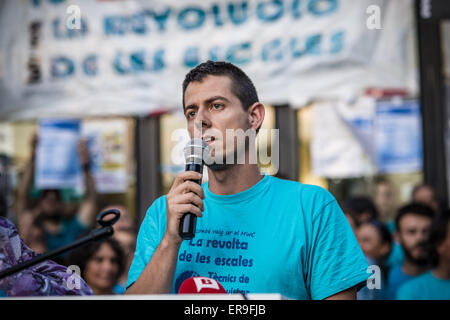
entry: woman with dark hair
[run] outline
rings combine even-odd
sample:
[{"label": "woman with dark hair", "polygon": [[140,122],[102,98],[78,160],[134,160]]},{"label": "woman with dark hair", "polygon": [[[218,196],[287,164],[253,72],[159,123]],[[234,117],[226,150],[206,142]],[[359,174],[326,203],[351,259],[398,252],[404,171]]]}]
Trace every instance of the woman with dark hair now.
[{"label": "woman with dark hair", "polygon": [[117,240],[113,238],[109,238],[101,242],[92,242],[72,252],[67,259],[67,265],[74,265],[79,267],[81,272],[82,277],[93,291],[95,295],[110,295],[115,294],[113,289],[124,271],[125,265],[125,259],[123,251]]},{"label": "woman with dark hair", "polygon": [[377,266],[380,272],[379,275],[381,277],[378,282],[382,285],[378,288],[373,288],[369,291],[366,287],[358,293],[358,299],[371,299],[369,300],[378,299],[385,299],[385,289],[384,287],[387,279],[388,271],[385,262],[392,248],[392,238],[389,229],[381,222],[374,220],[369,220],[369,221],[362,223],[356,231],[356,236],[359,244],[368,262],[372,266]]}]

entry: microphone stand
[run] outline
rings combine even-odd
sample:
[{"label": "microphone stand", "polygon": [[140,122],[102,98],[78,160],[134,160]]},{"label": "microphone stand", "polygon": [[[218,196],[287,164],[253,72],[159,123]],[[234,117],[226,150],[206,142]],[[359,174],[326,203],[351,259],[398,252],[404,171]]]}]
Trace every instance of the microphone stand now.
[{"label": "microphone stand", "polygon": [[[35,265],[45,260],[51,259],[60,255],[75,248],[79,247],[89,242],[94,241],[98,241],[110,237],[114,232],[112,225],[120,218],[120,211],[116,209],[112,209],[103,212],[96,216],[96,221],[103,227],[101,228],[92,230],[88,235],[81,238],[67,245],[49,252],[41,254],[31,259],[7,269],[0,272],[0,280],[13,274]],[[112,214],[116,217],[113,218],[106,221],[105,217]]]}]

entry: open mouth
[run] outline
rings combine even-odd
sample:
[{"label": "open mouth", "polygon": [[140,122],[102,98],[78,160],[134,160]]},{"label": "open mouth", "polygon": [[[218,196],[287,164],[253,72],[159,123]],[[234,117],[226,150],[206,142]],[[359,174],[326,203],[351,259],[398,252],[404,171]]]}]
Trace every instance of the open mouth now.
[{"label": "open mouth", "polygon": [[215,137],[211,136],[206,136],[202,138],[205,142],[207,144],[209,144],[215,141]]}]

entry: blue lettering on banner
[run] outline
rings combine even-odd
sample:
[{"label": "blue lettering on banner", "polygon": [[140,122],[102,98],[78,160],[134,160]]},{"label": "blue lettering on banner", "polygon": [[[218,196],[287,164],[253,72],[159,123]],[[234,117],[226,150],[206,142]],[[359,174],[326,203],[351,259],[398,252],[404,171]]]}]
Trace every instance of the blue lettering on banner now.
[{"label": "blue lettering on banner", "polygon": [[199,48],[197,47],[189,47],[185,50],[184,59],[184,66],[191,69],[192,68],[193,68],[199,64]]},{"label": "blue lettering on banner", "polygon": [[332,54],[336,54],[342,51],[344,44],[344,33],[343,31],[339,31],[339,32],[334,33],[331,38],[331,46],[330,53]]},{"label": "blue lettering on banner", "polygon": [[83,61],[82,66],[82,67],[84,74],[88,76],[95,76],[97,73],[97,56],[93,54],[87,56],[86,57]]},{"label": "blue lettering on banner", "polygon": [[338,1],[336,0],[310,0],[308,4],[308,11],[314,15],[319,16],[327,15],[337,10],[338,6]]},{"label": "blue lettering on banner", "polygon": [[[250,7],[249,1],[231,2],[225,4],[221,3],[213,3],[208,7],[192,6],[186,6],[181,8],[177,11],[170,7],[164,7],[160,9],[144,9],[136,13],[128,15],[117,15],[107,16],[103,18],[104,35],[115,35],[122,36],[128,33],[132,33],[140,35],[150,33],[150,28],[149,23],[154,22],[156,32],[166,32],[169,19],[173,19],[181,30],[186,31],[196,30],[204,26],[207,21],[211,21],[211,25],[220,28],[228,23],[236,26],[240,26],[249,21],[250,16],[258,20],[263,23],[272,23],[281,19],[289,13],[294,20],[300,19],[304,14],[308,13],[316,17],[323,17],[331,14],[337,11],[340,3],[336,0],[311,0],[307,1],[297,0],[291,0],[291,2],[280,0],[261,1],[255,7]],[[250,9],[255,10],[250,13]]]},{"label": "blue lettering on banner", "polygon": [[177,17],[177,20],[180,26],[186,30],[191,30],[196,29],[202,26],[205,20],[206,14],[204,10],[200,8],[196,7],[188,7],[182,10],[181,10]]},{"label": "blue lettering on banner", "polygon": [[170,17],[171,12],[171,8],[167,8],[163,11],[164,12],[158,13],[153,10],[146,10],[147,15],[149,16],[153,16],[156,22],[158,27],[158,31],[165,31],[166,29],[166,25],[169,15]]},{"label": "blue lettering on banner", "polygon": [[104,31],[105,35],[117,35],[122,36],[126,34],[131,32],[138,35],[143,35],[147,33],[147,26],[145,20],[145,14],[144,13],[140,14],[135,14],[129,17],[119,16],[109,16],[104,18]]},{"label": "blue lettering on banner", "polygon": [[299,19],[302,15],[301,16],[300,4],[300,0],[294,0],[292,4],[292,15],[294,19]]},{"label": "blue lettering on banner", "polygon": [[143,72],[154,72],[161,71],[165,67],[164,56],[165,52],[163,48],[158,50],[156,50],[154,54],[151,54],[145,50],[135,51],[127,55],[121,52],[117,52],[114,59],[113,63],[113,67],[116,72],[120,74],[135,74]]},{"label": "blue lettering on banner", "polygon": [[80,29],[71,29],[67,28],[66,23],[66,19],[54,18],[51,24],[53,33],[54,40],[55,39],[71,39],[85,37],[88,32],[88,28],[86,20],[82,18],[80,18]]},{"label": "blue lettering on banner", "polygon": [[215,26],[220,27],[224,25],[224,23],[220,16],[220,9],[219,5],[215,4],[213,4],[211,8],[211,13],[212,11]]},{"label": "blue lettering on banner", "polygon": [[283,56],[283,52],[281,46],[281,40],[279,39],[275,39],[265,44],[262,49],[262,60],[266,62],[272,60],[278,61],[282,60]]},{"label": "blue lettering on banner", "polygon": [[231,45],[226,54],[226,60],[234,64],[243,65],[249,63],[251,60],[251,55],[248,54],[248,52],[251,48],[251,42],[244,42],[246,43],[242,43],[235,45]]},{"label": "blue lettering on banner", "polygon": [[275,0],[268,2],[264,2],[258,3],[257,8],[257,15],[260,20],[264,22],[273,22],[279,19],[283,16],[283,1],[279,0]]},{"label": "blue lettering on banner", "polygon": [[70,59],[66,57],[62,56],[58,56],[51,59],[51,74],[52,78],[65,78],[70,76],[74,74],[75,67],[74,62]]},{"label": "blue lettering on banner", "polygon": [[238,25],[242,24],[247,21],[248,17],[248,4],[247,2],[243,2],[239,4],[231,3],[229,3],[227,9],[228,7],[228,12],[230,20],[234,25]]}]

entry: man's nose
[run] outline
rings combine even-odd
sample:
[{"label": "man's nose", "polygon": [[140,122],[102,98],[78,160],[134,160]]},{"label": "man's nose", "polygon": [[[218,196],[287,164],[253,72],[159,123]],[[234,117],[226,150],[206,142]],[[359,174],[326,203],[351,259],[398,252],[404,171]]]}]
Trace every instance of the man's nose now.
[{"label": "man's nose", "polygon": [[194,127],[194,137],[201,137],[205,129],[211,126],[211,124],[210,120],[207,115],[203,110],[199,110],[196,117],[195,116]]}]

